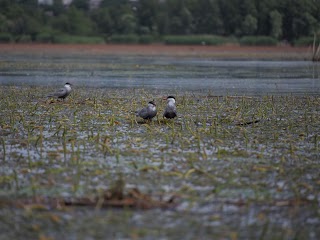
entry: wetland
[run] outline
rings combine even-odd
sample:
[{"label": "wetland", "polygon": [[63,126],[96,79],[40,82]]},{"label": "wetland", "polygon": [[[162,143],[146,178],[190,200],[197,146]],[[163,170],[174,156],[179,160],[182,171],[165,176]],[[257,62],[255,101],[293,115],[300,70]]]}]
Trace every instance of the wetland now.
[{"label": "wetland", "polygon": [[[320,235],[320,180],[319,176],[320,120],[320,64],[304,61],[279,61],[259,59],[237,59],[229,60],[206,57],[182,56],[162,56],[107,55],[39,54],[20,54],[2,55],[0,59],[0,239],[239,239],[318,239]],[[135,111],[145,106],[151,99],[157,103],[158,115],[150,122],[144,122],[135,116]],[[172,120],[166,120],[161,117],[166,104],[162,97],[169,95],[176,96],[178,117]],[[45,98],[47,94],[62,86],[66,82],[73,83],[73,93],[64,101]],[[114,204],[107,204],[106,198],[99,198],[103,194],[119,194]],[[128,204],[129,198],[134,195],[140,204]],[[76,201],[80,204],[69,204]]]}]

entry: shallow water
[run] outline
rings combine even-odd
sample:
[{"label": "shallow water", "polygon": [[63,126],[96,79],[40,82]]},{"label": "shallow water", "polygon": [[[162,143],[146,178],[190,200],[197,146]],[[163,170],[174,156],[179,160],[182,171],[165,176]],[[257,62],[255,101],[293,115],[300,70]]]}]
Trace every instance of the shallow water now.
[{"label": "shallow water", "polygon": [[[236,61],[216,61],[212,59],[127,57],[73,58],[35,58],[31,60],[21,57],[17,59],[1,59],[0,68],[0,239],[250,239],[319,239],[320,233],[320,187],[318,175],[319,166],[320,130],[319,65],[308,62]],[[127,188],[136,187],[154,199],[176,197],[176,206],[171,209],[99,209],[87,207],[56,208],[27,204],[19,208],[7,207],[3,201],[41,196],[58,197],[90,196],[99,190],[109,188],[120,175],[124,178]],[[157,104],[160,118],[148,124],[137,124],[132,113],[154,97]],[[178,119],[161,123],[161,113],[165,106],[162,96],[170,92],[177,96]],[[67,81],[73,83],[75,89],[65,102],[55,102],[42,97]],[[261,95],[257,97],[215,97],[211,95]],[[261,119],[257,124],[238,125],[254,119]]]},{"label": "shallow water", "polygon": [[76,57],[68,56],[64,58],[59,57],[51,58],[26,58],[22,56],[13,58],[2,58],[0,62],[0,85],[34,85],[38,86],[51,85],[61,85],[66,82],[72,82],[75,86],[88,87],[111,88],[141,88],[178,91],[186,91],[209,92],[216,95],[238,94],[242,95],[291,94],[315,94],[320,92],[320,64],[304,61],[252,61],[203,59],[199,58],[188,58],[132,56],[103,56],[94,58]]}]

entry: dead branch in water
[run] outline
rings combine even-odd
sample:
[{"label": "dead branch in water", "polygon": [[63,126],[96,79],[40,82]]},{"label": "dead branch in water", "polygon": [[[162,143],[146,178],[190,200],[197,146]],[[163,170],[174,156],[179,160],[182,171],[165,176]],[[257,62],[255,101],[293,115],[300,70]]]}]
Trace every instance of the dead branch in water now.
[{"label": "dead branch in water", "polygon": [[317,35],[315,32],[314,36],[313,47],[312,52],[313,56],[312,57],[312,61],[320,61],[320,40],[317,46]]}]

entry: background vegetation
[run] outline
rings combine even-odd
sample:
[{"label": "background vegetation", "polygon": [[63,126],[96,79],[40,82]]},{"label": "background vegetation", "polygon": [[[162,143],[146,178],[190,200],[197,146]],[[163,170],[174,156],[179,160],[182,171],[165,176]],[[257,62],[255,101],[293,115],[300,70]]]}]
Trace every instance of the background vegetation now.
[{"label": "background vegetation", "polygon": [[181,0],[141,0],[137,1],[121,0],[102,0],[98,7],[92,8],[89,0],[75,0],[68,6],[63,5],[62,0],[53,0],[53,5],[40,5],[37,0],[0,0],[0,42],[85,42],[96,43],[111,42],[148,43],[158,41],[173,44],[220,44],[237,40],[242,44],[255,45],[274,45],[279,42],[305,44],[312,42],[313,34],[320,30],[320,1],[316,0]]}]

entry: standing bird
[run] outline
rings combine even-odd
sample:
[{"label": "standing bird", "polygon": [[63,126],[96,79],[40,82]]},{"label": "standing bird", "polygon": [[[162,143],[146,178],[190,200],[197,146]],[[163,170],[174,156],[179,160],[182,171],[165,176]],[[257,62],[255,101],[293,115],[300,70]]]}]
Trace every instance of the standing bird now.
[{"label": "standing bird", "polygon": [[57,91],[53,93],[48,95],[47,97],[55,97],[59,99],[63,99],[64,100],[69,94],[70,96],[70,94],[72,90],[71,86],[73,85],[67,82],[66,84],[65,82],[64,88],[62,88]]},{"label": "standing bird", "polygon": [[150,101],[149,103],[148,101],[148,106],[136,112],[136,116],[138,116],[142,118],[147,120],[151,120],[152,118],[156,116],[157,112],[156,107],[156,105],[154,101]]},{"label": "standing bird", "polygon": [[167,105],[164,112],[163,117],[170,119],[174,118],[178,115],[177,114],[175,103],[175,97],[171,96],[169,96],[165,99],[167,100]]}]

